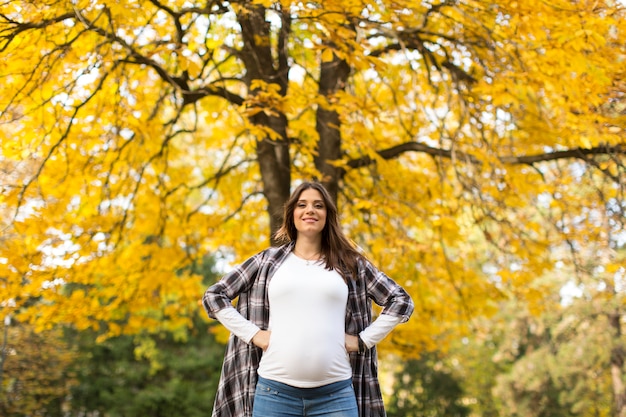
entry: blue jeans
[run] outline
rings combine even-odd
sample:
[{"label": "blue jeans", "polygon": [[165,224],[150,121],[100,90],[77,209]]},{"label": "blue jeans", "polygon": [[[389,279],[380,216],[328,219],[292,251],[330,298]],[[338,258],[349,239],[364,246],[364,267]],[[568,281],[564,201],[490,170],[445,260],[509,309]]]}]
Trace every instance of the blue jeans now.
[{"label": "blue jeans", "polygon": [[298,388],[278,382],[259,377],[257,382],[253,406],[253,417],[311,417],[315,416],[336,417],[358,417],[358,411],[355,394],[350,380],[342,381],[315,388]]}]

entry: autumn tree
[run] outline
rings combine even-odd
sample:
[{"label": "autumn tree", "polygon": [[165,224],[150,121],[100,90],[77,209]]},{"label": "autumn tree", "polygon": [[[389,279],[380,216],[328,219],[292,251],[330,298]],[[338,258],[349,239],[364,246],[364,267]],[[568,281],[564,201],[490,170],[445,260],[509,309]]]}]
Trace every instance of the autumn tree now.
[{"label": "autumn tree", "polygon": [[511,296],[533,302],[527,283],[557,263],[576,264],[574,252],[556,252],[551,249],[599,244],[606,268],[616,267],[610,254],[624,220],[624,56],[625,11],[622,3],[609,0],[590,2],[325,1],[321,2],[267,1],[52,0],[3,2],[0,6],[1,197],[0,294],[3,315],[11,312],[43,329],[63,321],[81,329],[96,328],[111,336],[143,330],[170,331],[189,325],[203,289],[198,274],[177,273],[206,252],[221,252],[227,262],[238,261],[267,245],[281,220],[281,209],[295,181],[316,176],[327,185],[341,209],[347,233],[384,269],[405,286],[415,299],[417,319],[399,329],[386,344],[407,355],[442,345],[465,330],[469,317],[494,312],[496,300]]},{"label": "autumn tree", "polygon": [[[623,411],[623,365],[620,361],[626,340],[616,319],[623,304],[623,281],[626,270],[622,267],[611,270],[596,266],[605,262],[597,256],[607,256],[596,248],[587,247],[594,253],[576,253],[578,258],[585,261],[569,267],[559,263],[554,270],[540,277],[530,284],[528,290],[541,293],[541,301],[532,312],[527,303],[513,299],[500,302],[498,313],[491,317],[474,320],[472,335],[457,341],[445,357],[445,364],[456,371],[456,376],[462,383],[466,403],[471,405],[472,415],[491,416],[590,416],[594,415],[619,416]],[[616,263],[624,264],[624,247],[613,253]],[[552,291],[544,290],[551,286]]]},{"label": "autumn tree", "polygon": [[72,387],[76,382],[69,366],[76,357],[76,352],[64,340],[61,332],[57,329],[38,333],[28,324],[7,321],[0,326],[0,330],[3,334],[0,342],[2,357],[0,372],[0,414],[9,417],[17,417],[38,415],[55,416],[63,416],[62,406],[69,395]]},{"label": "autumn tree", "polygon": [[500,342],[493,357],[496,362],[509,364],[509,370],[496,375],[493,395],[499,400],[501,411],[505,410],[513,416],[553,416],[620,415],[621,411],[614,400],[611,363],[611,348],[615,343],[607,316],[598,312],[591,303],[581,298],[572,303],[547,311],[540,317],[535,317],[512,303],[504,314],[511,318],[506,328],[499,327],[502,331]]}]

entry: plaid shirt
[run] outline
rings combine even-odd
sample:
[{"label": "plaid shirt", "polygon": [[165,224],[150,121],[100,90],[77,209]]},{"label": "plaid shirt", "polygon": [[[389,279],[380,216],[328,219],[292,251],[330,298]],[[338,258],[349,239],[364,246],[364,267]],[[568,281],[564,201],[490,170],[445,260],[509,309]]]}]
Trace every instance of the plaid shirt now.
[{"label": "plaid shirt", "polygon": [[[203,304],[209,316],[215,319],[214,313],[231,305],[232,300],[238,297],[237,309],[244,317],[263,329],[267,329],[269,321],[268,287],[271,277],[293,249],[294,242],[282,246],[269,248],[253,256],[238,266],[206,291],[203,298]],[[402,318],[402,322],[407,321],[413,311],[413,302],[405,290],[367,261],[359,262],[357,280],[348,280],[349,291],[345,323],[346,333],[357,335],[372,322],[372,300],[383,307],[382,314],[388,314]],[[257,379],[257,370],[263,351],[252,343],[248,344],[231,334],[227,345],[212,416],[217,417],[251,417],[253,400]],[[353,374],[352,380],[357,400],[360,417],[385,417],[385,412],[378,377],[376,348],[374,347],[362,353],[349,353]]]}]

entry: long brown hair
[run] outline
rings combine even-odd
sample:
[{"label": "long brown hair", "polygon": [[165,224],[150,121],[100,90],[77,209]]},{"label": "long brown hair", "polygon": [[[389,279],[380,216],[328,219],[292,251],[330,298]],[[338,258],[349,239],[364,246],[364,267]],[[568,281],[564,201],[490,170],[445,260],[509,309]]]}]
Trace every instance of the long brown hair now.
[{"label": "long brown hair", "polygon": [[297,240],[297,231],[294,220],[294,210],[302,192],[308,189],[315,189],[321,194],[326,210],[326,222],[322,231],[321,253],[326,264],[326,269],[335,270],[346,280],[351,276],[354,280],[357,275],[357,261],[363,257],[344,234],[341,227],[337,208],[325,187],[320,182],[306,182],[300,184],[293,192],[284,207],[283,223],[275,235],[276,241],[286,243]]}]

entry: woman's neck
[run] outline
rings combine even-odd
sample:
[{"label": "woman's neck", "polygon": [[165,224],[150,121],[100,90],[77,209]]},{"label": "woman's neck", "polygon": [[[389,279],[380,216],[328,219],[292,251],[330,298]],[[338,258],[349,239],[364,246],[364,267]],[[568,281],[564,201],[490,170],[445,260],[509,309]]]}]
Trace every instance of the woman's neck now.
[{"label": "woman's neck", "polygon": [[314,257],[317,255],[321,254],[321,240],[319,239],[314,240],[304,239],[298,239],[295,244],[294,249],[298,255],[303,256],[307,258],[310,257]]}]

